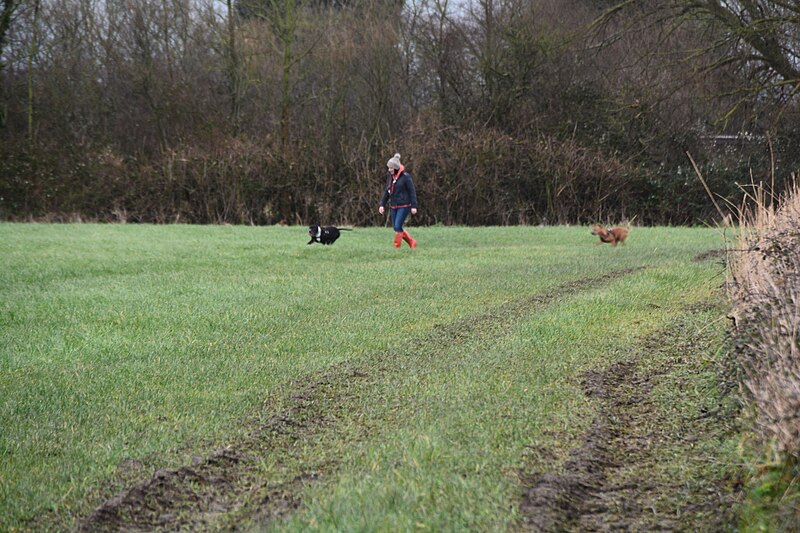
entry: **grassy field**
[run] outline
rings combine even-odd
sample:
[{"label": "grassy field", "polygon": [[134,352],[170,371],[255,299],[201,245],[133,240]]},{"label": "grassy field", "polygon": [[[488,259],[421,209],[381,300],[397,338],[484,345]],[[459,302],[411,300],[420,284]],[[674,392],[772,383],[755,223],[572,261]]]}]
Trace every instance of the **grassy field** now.
[{"label": "grassy field", "polygon": [[[704,304],[722,302],[723,267],[719,261],[697,261],[698,255],[723,247],[720,234],[713,229],[633,228],[625,247],[598,246],[586,227],[412,228],[419,249],[393,250],[391,229],[355,229],[330,247],[308,246],[304,227],[276,227],[1,224],[0,241],[0,530],[69,528],[107,498],[158,469],[178,468],[220,449],[250,441],[255,430],[297,403],[298,392],[327,374],[325,394],[315,385],[311,421],[289,441],[271,441],[274,452],[260,458],[251,479],[271,479],[269,486],[251,487],[232,509],[207,520],[219,525],[324,530],[491,530],[513,527],[520,519],[520,469],[532,462],[555,464],[590,424],[594,405],[579,387],[582,373],[627,359],[647,339],[682,316],[691,329],[720,340],[703,357],[714,359],[722,338],[721,310]],[[291,511],[259,515],[258,505],[275,486],[292,491]],[[549,462],[529,452],[545,445],[555,455]],[[704,377],[705,395],[718,394]]]}]

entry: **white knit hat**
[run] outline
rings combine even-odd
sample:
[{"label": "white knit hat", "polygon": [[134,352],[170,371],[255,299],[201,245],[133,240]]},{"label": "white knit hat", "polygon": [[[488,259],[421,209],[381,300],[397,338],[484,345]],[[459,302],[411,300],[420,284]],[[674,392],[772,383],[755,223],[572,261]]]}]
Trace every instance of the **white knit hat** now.
[{"label": "white knit hat", "polygon": [[401,164],[400,162],[401,156],[398,152],[387,162],[387,167],[391,169],[397,170],[400,168]]}]

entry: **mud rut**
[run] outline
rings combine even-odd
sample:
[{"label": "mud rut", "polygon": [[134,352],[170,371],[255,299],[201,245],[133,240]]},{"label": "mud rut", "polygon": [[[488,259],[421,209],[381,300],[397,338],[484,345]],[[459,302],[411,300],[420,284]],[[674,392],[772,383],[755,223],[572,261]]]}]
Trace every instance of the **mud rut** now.
[{"label": "mud rut", "polygon": [[[538,531],[735,531],[734,505],[739,497],[740,481],[725,475],[703,481],[658,475],[657,464],[670,462],[670,454],[679,453],[695,461],[705,461],[701,451],[692,451],[693,443],[711,435],[720,439],[727,433],[735,431],[735,402],[695,414],[679,412],[680,405],[671,411],[652,399],[654,387],[668,382],[675,389],[681,388],[681,383],[669,374],[676,371],[694,371],[697,364],[689,361],[684,356],[696,348],[697,332],[679,322],[645,340],[634,357],[603,370],[593,370],[586,373],[581,384],[586,395],[598,404],[598,413],[579,447],[572,449],[563,467],[554,473],[523,472],[522,530]],[[643,365],[643,359],[658,356],[656,365]],[[720,377],[724,382],[727,371],[722,369]]]},{"label": "mud rut", "polygon": [[[308,443],[363,440],[381,430],[375,422],[354,423],[362,394],[388,375],[402,370],[401,354],[381,353],[362,361],[337,365],[328,370],[292,384],[293,393],[250,431],[249,436],[206,457],[195,457],[191,465],[158,471],[150,478],[139,481],[101,504],[76,523],[76,531],[125,531],[237,529],[263,526],[300,508],[304,487],[336,474],[338,460],[321,454],[318,461],[310,461],[298,451]],[[653,434],[632,434],[626,429],[638,426],[628,419],[649,416],[647,393],[660,374],[638,372],[636,359],[585,375],[584,388],[587,394],[600,402],[600,411],[583,444],[572,452],[561,474],[540,475],[533,471],[519,472],[524,488],[519,528],[531,530],[578,530],[637,529],[646,525],[656,529],[672,529],[676,523],[665,516],[655,522],[640,517],[651,512],[645,508],[648,486],[611,474],[623,467],[622,458],[645,467],[657,451]],[[500,336],[520,319],[555,301],[641,269],[629,269],[563,284],[547,294],[509,302],[484,314],[448,325],[438,326],[415,343],[433,355],[470,336]],[[258,466],[266,462],[277,465],[272,477],[266,480]],[[717,505],[720,498],[707,498],[698,505]],[[356,429],[341,433],[343,419]],[[652,492],[666,487],[650,486]]]}]

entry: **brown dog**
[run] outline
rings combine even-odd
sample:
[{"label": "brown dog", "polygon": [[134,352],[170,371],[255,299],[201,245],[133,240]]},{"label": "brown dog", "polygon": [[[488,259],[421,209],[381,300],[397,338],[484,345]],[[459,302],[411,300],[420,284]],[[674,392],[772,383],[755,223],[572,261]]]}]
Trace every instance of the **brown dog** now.
[{"label": "brown dog", "polygon": [[600,239],[601,243],[609,243],[615,246],[619,243],[624,243],[629,231],[626,228],[615,226],[609,229],[598,224],[593,227],[592,235],[597,235]]}]

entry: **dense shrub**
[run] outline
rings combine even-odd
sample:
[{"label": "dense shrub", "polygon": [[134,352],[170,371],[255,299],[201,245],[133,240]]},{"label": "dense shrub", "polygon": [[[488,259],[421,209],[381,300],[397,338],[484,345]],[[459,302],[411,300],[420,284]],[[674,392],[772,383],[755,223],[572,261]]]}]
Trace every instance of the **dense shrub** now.
[{"label": "dense shrub", "polygon": [[[624,160],[574,140],[543,135],[516,137],[497,129],[480,128],[461,130],[445,127],[434,115],[413,122],[399,138],[377,149],[365,143],[342,141],[335,158],[317,146],[300,143],[281,147],[273,140],[260,141],[244,136],[218,137],[214,142],[184,144],[149,155],[132,155],[110,145],[65,146],[5,145],[0,164],[0,217],[6,219],[47,218],[54,221],[79,216],[101,221],[266,224],[278,223],[305,224],[317,221],[363,225],[384,223],[375,213],[384,182],[385,161],[397,150],[414,178],[422,206],[416,224],[508,225],[515,224],[614,222],[635,219],[644,224],[694,224],[710,220],[715,213],[701,182],[685,168],[660,169]],[[703,167],[714,190],[735,205],[741,192],[729,170],[717,170],[711,165]]]},{"label": "dense shrub", "polygon": [[744,384],[748,392],[757,431],[765,443],[773,443],[779,451],[799,459],[800,453],[800,317],[800,191],[796,187],[777,209],[766,203],[763,196],[758,198],[755,211],[743,220],[740,246],[734,251],[729,286],[738,329],[738,355],[744,371]]}]

